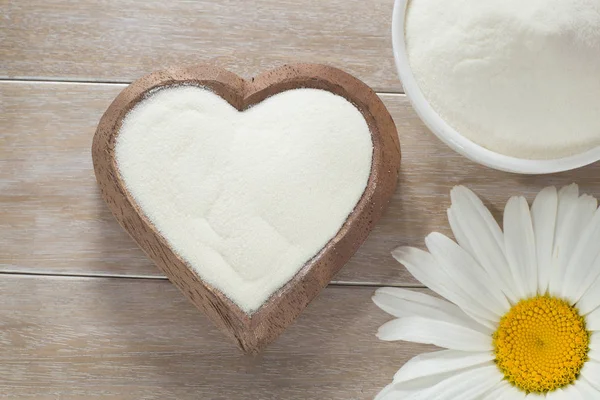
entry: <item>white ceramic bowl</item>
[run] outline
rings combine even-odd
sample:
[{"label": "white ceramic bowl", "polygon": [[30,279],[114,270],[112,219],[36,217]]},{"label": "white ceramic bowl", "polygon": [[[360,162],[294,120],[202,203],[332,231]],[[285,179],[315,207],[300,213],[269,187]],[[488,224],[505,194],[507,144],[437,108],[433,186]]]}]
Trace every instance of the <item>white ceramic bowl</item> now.
[{"label": "white ceramic bowl", "polygon": [[487,149],[475,143],[463,136],[444,121],[432,108],[420,90],[410,68],[406,51],[405,34],[405,19],[408,0],[395,0],[392,24],[392,41],[396,67],[405,92],[417,114],[429,129],[441,140],[455,151],[476,162],[495,169],[516,173],[527,174],[545,174],[575,169],[595,162],[600,160],[600,146],[579,154],[558,159],[538,160],[525,159],[507,156]]}]

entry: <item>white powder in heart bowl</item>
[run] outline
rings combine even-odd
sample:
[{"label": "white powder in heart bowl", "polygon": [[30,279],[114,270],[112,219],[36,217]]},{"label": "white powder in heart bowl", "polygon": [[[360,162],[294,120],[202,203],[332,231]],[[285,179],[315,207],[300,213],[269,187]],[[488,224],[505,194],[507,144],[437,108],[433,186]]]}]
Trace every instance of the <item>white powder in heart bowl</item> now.
[{"label": "white powder in heart bowl", "polygon": [[243,112],[239,112],[218,95],[199,87],[181,86],[157,91],[141,102],[127,114],[117,137],[115,152],[118,169],[126,187],[145,214],[177,253],[207,282],[221,291],[247,313],[252,313],[291,278],[336,235],[363,194],[370,176],[373,148],[370,130],[361,112],[345,99],[326,91],[313,89],[295,89],[277,94]]},{"label": "white powder in heart bowl", "polygon": [[572,155],[600,145],[600,0],[410,0],[407,12],[405,32],[409,64],[420,89],[435,111],[454,129],[477,144],[506,155],[530,159],[551,159]]}]

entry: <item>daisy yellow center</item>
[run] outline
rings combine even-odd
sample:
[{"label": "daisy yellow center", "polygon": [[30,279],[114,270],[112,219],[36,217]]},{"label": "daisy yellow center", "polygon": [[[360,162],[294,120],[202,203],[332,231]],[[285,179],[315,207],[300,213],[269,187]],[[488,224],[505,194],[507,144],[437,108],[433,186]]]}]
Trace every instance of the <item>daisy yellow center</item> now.
[{"label": "daisy yellow center", "polygon": [[585,322],[576,309],[563,300],[548,296],[541,296],[520,301],[513,306],[501,320],[493,338],[497,365],[509,382],[525,392],[544,393],[560,388],[574,382],[585,362],[588,353],[589,335],[585,326]]}]

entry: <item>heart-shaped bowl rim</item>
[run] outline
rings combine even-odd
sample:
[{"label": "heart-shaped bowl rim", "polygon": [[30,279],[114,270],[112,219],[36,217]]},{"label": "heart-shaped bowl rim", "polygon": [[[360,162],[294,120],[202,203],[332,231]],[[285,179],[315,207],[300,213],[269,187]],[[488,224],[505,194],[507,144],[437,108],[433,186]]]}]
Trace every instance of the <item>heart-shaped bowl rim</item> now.
[{"label": "heart-shaped bowl rim", "polygon": [[[293,321],[350,258],[364,241],[383,212],[395,190],[400,164],[400,146],[396,128],[390,115],[380,98],[364,83],[343,71],[329,66],[314,64],[295,64],[279,67],[246,81],[231,72],[212,65],[199,65],[187,67],[174,67],[152,73],[132,83],[118,95],[101,118],[93,140],[92,155],[95,173],[104,199],[118,222],[176,286],[224,332],[236,341],[244,352],[256,353],[273,340]],[[116,141],[123,119],[134,106],[157,90],[180,85],[193,85],[213,91],[241,111],[277,93],[298,88],[323,89],[346,98],[361,111],[370,129],[373,143],[373,159],[369,179],[364,193],[338,233],[282,287],[277,291],[254,313],[248,314],[217,289],[207,283],[182,259],[175,253],[139,207],[128,191],[120,175],[114,154]]]}]

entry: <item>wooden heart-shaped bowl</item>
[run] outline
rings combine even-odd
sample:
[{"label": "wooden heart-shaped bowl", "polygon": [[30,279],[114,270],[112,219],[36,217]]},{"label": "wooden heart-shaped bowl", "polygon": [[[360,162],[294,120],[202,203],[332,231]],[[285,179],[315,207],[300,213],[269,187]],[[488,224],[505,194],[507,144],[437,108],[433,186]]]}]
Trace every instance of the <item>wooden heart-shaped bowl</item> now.
[{"label": "wooden heart-shaped bowl", "polygon": [[[255,353],[276,338],[303,310],[359,248],[382,214],[396,188],[400,159],[400,146],[394,122],[380,99],[367,85],[345,72],[328,66],[309,64],[299,64],[280,67],[250,80],[245,80],[230,72],[213,66],[203,65],[186,68],[172,68],[150,74],[134,82],[121,92],[103,115],[93,140],[92,154],[95,173],[105,201],[120,224],[175,285],[225,333],[234,339],[243,351]],[[119,171],[115,155],[116,140],[125,117],[134,106],[159,89],[181,85],[195,85],[216,93],[238,110],[242,111],[280,92],[300,88],[323,89],[345,98],[361,112],[370,130],[373,149],[371,168],[366,188],[357,204],[335,236],[282,287],[275,292],[257,311],[248,314],[221,292],[209,284],[176,253],[152,223],[128,190]]]}]

